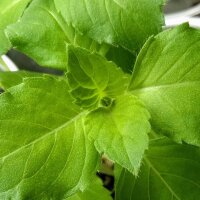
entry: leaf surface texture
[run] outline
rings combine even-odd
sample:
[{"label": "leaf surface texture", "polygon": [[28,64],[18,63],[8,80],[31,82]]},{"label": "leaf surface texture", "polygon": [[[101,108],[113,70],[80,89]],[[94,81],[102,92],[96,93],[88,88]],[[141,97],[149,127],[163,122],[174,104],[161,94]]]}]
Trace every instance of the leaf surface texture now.
[{"label": "leaf surface texture", "polygon": [[199,126],[200,122],[200,67],[199,63],[200,41],[199,43],[200,33],[199,31],[189,27],[187,23],[171,30],[167,30],[157,36],[150,38],[143,48],[137,60],[129,89],[144,102],[151,115],[151,123],[154,130],[159,133],[170,137],[178,142],[184,141],[191,144],[200,146],[200,130]]},{"label": "leaf surface texture", "polygon": [[18,85],[18,84],[22,83],[24,78],[33,77],[38,77],[43,76],[42,74],[33,72],[25,71],[17,71],[15,72],[0,72],[0,87],[5,90],[6,90],[11,87],[14,86]]},{"label": "leaf surface texture", "polygon": [[200,149],[194,146],[185,144],[177,144],[166,138],[163,138],[151,141],[149,149],[146,153],[140,173],[137,178],[133,176],[126,170],[122,170],[116,189],[116,200],[128,200],[132,199],[137,200],[147,200],[151,199],[156,200],[195,200],[199,198],[200,194],[200,164],[199,160],[200,154]]},{"label": "leaf surface texture", "polygon": [[31,0],[1,0],[0,3],[0,42],[0,55],[6,53],[11,47],[11,45],[9,41],[4,32],[5,28],[9,25],[16,22],[21,16],[23,13],[29,2],[31,2]]},{"label": "leaf surface texture", "polygon": [[95,110],[88,114],[85,121],[86,127],[86,131],[90,139],[94,141],[95,146],[100,153],[105,153],[108,157],[110,159],[127,169],[134,174],[137,174],[139,169],[144,152],[148,147],[148,132],[150,132],[150,125],[148,121],[150,116],[148,112],[144,106],[138,98],[129,94],[125,94],[117,97],[110,108],[99,108]]},{"label": "leaf surface texture", "polygon": [[64,195],[68,196],[80,190],[83,190],[88,185],[95,175],[98,156],[94,147],[85,135],[83,124],[83,113],[76,105],[72,104],[72,100],[68,92],[68,84],[63,80],[46,76],[45,77],[24,79],[24,83],[11,88],[0,96],[0,120],[1,122],[0,131],[0,199],[8,200],[11,199],[21,200],[30,199],[38,200],[45,199],[54,199],[56,200],[63,199]]},{"label": "leaf surface texture", "polygon": [[91,38],[100,43],[104,42],[110,44],[119,45],[131,51],[135,51],[139,49],[150,35],[156,34],[161,31],[161,27],[163,24],[163,15],[161,9],[163,4],[163,0],[151,0],[153,1],[145,0],[80,0],[76,1],[68,0],[54,0],[57,8],[62,14],[64,18],[68,23],[72,23],[75,28],[84,34],[88,35]]}]

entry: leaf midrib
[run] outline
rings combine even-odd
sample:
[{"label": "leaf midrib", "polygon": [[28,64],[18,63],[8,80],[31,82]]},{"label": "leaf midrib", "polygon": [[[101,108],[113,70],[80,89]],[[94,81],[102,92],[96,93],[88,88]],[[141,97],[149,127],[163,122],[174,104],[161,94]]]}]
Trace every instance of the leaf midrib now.
[{"label": "leaf midrib", "polygon": [[149,91],[163,89],[170,87],[184,87],[184,86],[200,84],[200,81],[189,81],[185,82],[181,82],[177,83],[166,84],[151,86],[146,86],[142,88],[143,87],[132,89],[129,87],[129,90],[133,91],[131,92],[134,93],[140,93],[140,91],[146,92],[146,91],[148,92]]},{"label": "leaf midrib", "polygon": [[75,116],[71,119],[65,123],[54,129],[49,132],[47,132],[42,136],[25,145],[18,148],[13,151],[5,156],[1,157],[0,159],[4,161],[5,159],[14,154],[25,148],[34,144],[38,142],[52,134],[53,134],[58,131],[64,128],[70,124],[71,123],[78,119],[78,118],[82,116],[87,112],[85,111],[82,112]]},{"label": "leaf midrib", "polygon": [[46,12],[53,18],[55,22],[61,30],[65,35],[65,36],[67,40],[67,42],[72,42],[69,38],[66,30],[62,23],[59,19],[52,11],[48,10],[49,9],[41,6],[39,6],[37,7],[45,11]]}]

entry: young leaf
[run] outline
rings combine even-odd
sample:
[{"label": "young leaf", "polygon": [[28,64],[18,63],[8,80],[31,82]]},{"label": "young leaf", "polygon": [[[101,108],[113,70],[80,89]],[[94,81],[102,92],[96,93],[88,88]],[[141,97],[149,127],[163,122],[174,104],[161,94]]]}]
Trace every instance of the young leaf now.
[{"label": "young leaf", "polygon": [[150,132],[149,117],[149,113],[137,97],[133,96],[129,94],[125,94],[116,98],[110,107],[103,107],[93,111],[86,116],[85,123],[86,131],[90,139],[94,141],[95,146],[100,153],[105,153],[109,158],[135,174],[138,172],[144,152],[148,147],[148,137],[147,133]]},{"label": "young leaf", "polygon": [[103,188],[103,186],[101,180],[100,180],[96,178],[96,180],[87,188],[86,189],[86,190],[66,199],[67,200],[112,200],[111,194],[110,193],[107,189]]},{"label": "young leaf", "polygon": [[69,84],[71,88],[71,93],[76,100],[76,103],[81,106],[88,108],[97,106],[105,96],[106,97],[112,98],[116,96],[123,94],[128,84],[128,76],[124,74],[122,70],[113,63],[108,61],[103,57],[98,54],[94,53],[90,53],[89,51],[82,49],[78,47],[68,46],[68,76]]},{"label": "young leaf", "polygon": [[140,174],[137,178],[133,176],[126,170],[122,170],[116,189],[116,200],[145,200],[149,199],[158,200],[170,200],[168,199],[177,200],[194,200],[199,199],[200,193],[200,148],[189,145],[181,144],[177,144],[165,138],[160,138],[162,139],[157,139],[150,142],[149,150],[147,151]]},{"label": "young leaf", "polygon": [[165,31],[157,36],[149,39],[143,48],[137,60],[134,70],[131,83],[129,87],[133,94],[138,96],[145,104],[151,115],[152,126],[155,131],[168,136],[179,142],[184,141],[188,143],[200,146],[200,127],[199,129],[200,120],[200,66],[199,62],[200,44],[199,40],[200,36],[200,31],[189,27],[187,23],[174,29]]},{"label": "young leaf", "polygon": [[1,123],[0,130],[0,199],[32,199],[39,200],[44,199],[61,200],[65,196],[71,195],[79,190],[85,189],[90,182],[95,176],[98,158],[95,148],[87,138],[84,131],[83,122],[84,112],[80,112],[79,108],[71,103],[72,100],[68,92],[69,89],[67,83],[63,80],[45,76],[38,78],[28,78],[21,84],[11,88],[0,96],[0,119]]},{"label": "young leaf", "polygon": [[7,52],[11,46],[11,45],[4,32],[5,28],[10,24],[14,23],[20,18],[24,11],[26,7],[31,0],[1,0],[0,3],[0,42],[0,55],[1,55]]},{"label": "young leaf", "polygon": [[42,74],[33,72],[25,71],[8,72],[1,72],[0,70],[0,88],[4,89],[5,90],[6,90],[11,87],[14,86],[18,85],[18,84],[22,83],[24,78],[33,77],[38,77],[42,76]]},{"label": "young leaf", "polygon": [[139,49],[150,35],[156,34],[160,31],[164,21],[163,19],[163,15],[161,11],[161,7],[164,3],[163,0],[154,0],[152,1],[146,0],[82,0],[72,1],[68,0],[54,0],[57,8],[62,14],[64,18],[68,23],[72,23],[75,28],[84,34],[88,35],[91,38],[100,43],[104,42],[110,44],[119,45],[131,51],[134,51]]}]

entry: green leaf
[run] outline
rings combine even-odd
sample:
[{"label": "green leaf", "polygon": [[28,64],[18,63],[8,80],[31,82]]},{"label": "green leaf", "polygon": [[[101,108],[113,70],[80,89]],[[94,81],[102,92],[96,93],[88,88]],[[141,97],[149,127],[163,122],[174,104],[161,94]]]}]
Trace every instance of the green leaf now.
[{"label": "green leaf", "polygon": [[11,45],[4,32],[5,28],[10,24],[14,23],[20,18],[28,4],[31,0],[1,0],[0,3],[0,42],[0,55],[6,53],[11,47]]},{"label": "green leaf", "polygon": [[113,63],[108,61],[100,55],[95,53],[90,53],[89,51],[76,47],[68,46],[68,76],[69,84],[71,88],[71,93],[76,100],[76,103],[81,106],[87,108],[94,107],[102,103],[101,100],[106,97],[113,98],[118,95],[123,94],[128,85],[128,76],[124,74],[122,70]]},{"label": "green leaf", "polygon": [[18,50],[24,53],[35,60],[42,66],[46,66],[64,70],[66,67],[66,55],[65,44],[68,40],[67,34],[72,34],[72,30],[68,30],[65,23],[58,13],[57,13],[52,0],[34,0],[24,14],[20,21],[12,25],[7,28],[6,32],[13,46]]},{"label": "green leaf", "polygon": [[152,126],[155,131],[170,137],[178,142],[184,141],[188,143],[200,146],[200,130],[199,126],[200,122],[200,69],[199,61],[200,44],[199,40],[200,36],[200,31],[189,27],[188,24],[184,24],[174,29],[165,31],[157,36],[150,38],[143,48],[137,60],[134,70],[131,83],[129,87],[133,94],[138,96],[145,104],[151,115],[151,122]]},{"label": "green leaf", "polygon": [[[58,13],[52,0],[34,0],[24,14],[20,21],[15,24],[8,27],[6,31],[13,46],[18,50],[24,53],[33,59],[42,66],[50,67],[62,70],[66,70],[67,65],[66,48],[66,43],[75,45],[83,47],[93,52],[93,51],[98,52],[103,55],[114,61],[122,67],[125,71],[130,73],[134,59],[133,54],[124,49],[115,47],[104,44],[99,44],[93,40],[82,34],[78,31],[73,28],[71,24],[66,24],[62,16]],[[123,58],[118,57],[118,53],[124,55]]]},{"label": "green leaf", "polygon": [[60,200],[67,196],[71,195],[80,190],[84,190],[94,177],[95,177],[98,159],[97,153],[93,145],[86,137],[83,125],[83,118],[85,114],[76,105],[72,104],[72,100],[68,92],[69,89],[66,81],[46,76],[45,77],[24,79],[24,83],[11,88],[6,92],[0,95],[0,119],[1,123],[0,130],[0,199],[16,199],[20,200],[29,199],[39,200],[44,199]]},{"label": "green leaf", "polygon": [[11,47],[11,45],[9,41],[5,35],[3,31],[3,30],[0,29],[0,55],[2,55],[6,53]]},{"label": "green leaf", "polygon": [[200,193],[200,148],[191,145],[181,144],[177,144],[173,142],[166,138],[159,139],[153,140],[150,143],[149,149],[146,153],[146,155],[138,178],[135,177],[126,170],[122,170],[120,178],[118,184],[116,188],[116,200],[146,200],[150,199],[157,200],[194,200],[199,199]]},{"label": "green leaf", "polygon": [[96,178],[96,179],[84,192],[80,192],[77,194],[73,196],[66,199],[67,200],[112,200],[110,193],[107,189],[103,188],[103,186],[101,180],[100,180]]},{"label": "green leaf", "polygon": [[113,105],[109,108],[104,107],[93,111],[89,114],[87,116],[85,120],[85,128],[90,140],[93,140],[96,148],[100,153],[105,153],[109,158],[135,174],[138,172],[144,152],[148,147],[148,137],[147,133],[150,132],[149,118],[149,114],[144,106],[137,97],[133,96],[129,94],[125,94],[118,97],[114,100]]},{"label": "green leaf", "polygon": [[88,35],[91,38],[100,43],[104,42],[110,44],[119,45],[131,51],[134,51],[139,49],[150,35],[156,34],[161,31],[161,27],[164,23],[163,15],[161,11],[161,8],[163,4],[163,0],[151,0],[153,1],[145,0],[105,0],[107,1],[99,0],[79,0],[75,1],[65,0],[54,0],[57,8],[62,14],[64,18],[69,24],[72,23],[75,28],[84,34]]},{"label": "green leaf", "polygon": [[42,74],[33,72],[25,71],[16,71],[14,72],[0,72],[0,87],[5,90],[6,90],[11,87],[14,86],[18,85],[18,84],[22,83],[24,78],[33,77],[38,77],[42,76]]},{"label": "green leaf", "polygon": [[7,28],[6,32],[13,46],[18,50],[24,53],[33,59],[42,66],[50,67],[62,70],[66,70],[67,63],[66,50],[66,43],[71,43],[75,45],[79,45],[89,49],[92,51],[94,50],[98,51],[102,53],[107,52],[107,45],[99,45],[95,42],[90,39],[79,34],[74,29],[71,25],[67,25],[60,14],[58,13],[52,0],[34,0],[24,14],[20,21],[12,25]]},{"label": "green leaf", "polygon": [[116,47],[110,46],[110,47],[105,56],[106,56],[107,60],[112,61],[118,66],[125,72],[131,74],[133,70],[133,68],[136,58],[136,54],[130,52],[130,51],[123,49],[125,48],[120,47]]}]

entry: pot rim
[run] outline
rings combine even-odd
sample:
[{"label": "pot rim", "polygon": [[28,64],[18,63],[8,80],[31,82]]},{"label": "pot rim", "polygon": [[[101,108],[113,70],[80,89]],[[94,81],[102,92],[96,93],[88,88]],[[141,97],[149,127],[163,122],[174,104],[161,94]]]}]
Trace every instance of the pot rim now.
[{"label": "pot rim", "polygon": [[200,3],[190,8],[179,12],[175,12],[171,14],[166,14],[165,17],[165,24],[166,28],[168,28],[176,26],[181,24],[187,22],[189,23],[191,27],[198,28],[200,28],[200,17],[197,16],[195,16],[200,14]]}]

